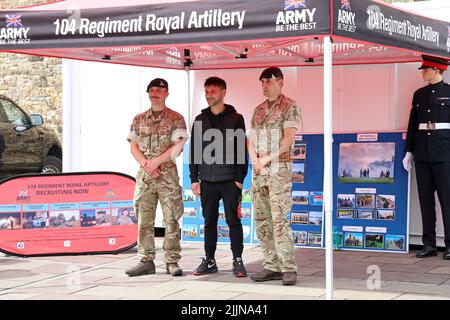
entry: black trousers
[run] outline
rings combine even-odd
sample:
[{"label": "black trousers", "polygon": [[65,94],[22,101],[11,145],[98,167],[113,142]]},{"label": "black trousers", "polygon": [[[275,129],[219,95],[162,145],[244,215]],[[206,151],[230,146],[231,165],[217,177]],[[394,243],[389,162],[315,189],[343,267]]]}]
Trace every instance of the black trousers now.
[{"label": "black trousers", "polygon": [[435,191],[437,191],[438,196],[441,206],[445,236],[445,244],[446,248],[450,248],[450,162],[431,163],[423,162],[416,162],[415,164],[419,198],[421,210],[423,230],[422,242],[426,246],[436,247],[436,226]]},{"label": "black trousers", "polygon": [[205,222],[205,240],[204,244],[206,257],[210,258],[214,258],[218,236],[217,232],[219,201],[223,200],[226,222],[229,227],[229,231],[233,258],[241,257],[243,250],[243,231],[240,216],[240,207],[242,196],[242,191],[235,183],[235,181],[219,182],[211,182],[201,181],[201,202],[203,215]]}]

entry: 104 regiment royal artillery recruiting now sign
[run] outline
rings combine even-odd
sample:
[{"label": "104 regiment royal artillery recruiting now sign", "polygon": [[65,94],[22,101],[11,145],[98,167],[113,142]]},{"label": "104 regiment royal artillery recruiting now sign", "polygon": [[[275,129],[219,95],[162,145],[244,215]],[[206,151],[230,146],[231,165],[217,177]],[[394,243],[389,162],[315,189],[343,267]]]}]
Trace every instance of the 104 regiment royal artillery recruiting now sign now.
[{"label": "104 regiment royal artillery recruiting now sign", "polygon": [[136,245],[137,235],[137,219],[133,207],[133,196],[135,181],[132,177],[123,174],[110,172],[100,173],[86,173],[47,175],[27,175],[13,177],[0,182],[0,251],[10,254],[25,256],[61,254],[105,253],[115,253],[126,250]]}]

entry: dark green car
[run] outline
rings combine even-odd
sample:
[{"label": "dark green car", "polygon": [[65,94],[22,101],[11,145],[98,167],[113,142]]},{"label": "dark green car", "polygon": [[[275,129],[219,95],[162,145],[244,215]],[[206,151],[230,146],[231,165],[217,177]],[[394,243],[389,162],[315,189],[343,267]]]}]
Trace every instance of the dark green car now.
[{"label": "dark green car", "polygon": [[62,148],[56,133],[42,126],[43,122],[42,116],[38,115],[29,115],[12,100],[5,96],[0,95],[0,179],[2,179],[16,174],[33,173],[57,173],[62,171]]}]

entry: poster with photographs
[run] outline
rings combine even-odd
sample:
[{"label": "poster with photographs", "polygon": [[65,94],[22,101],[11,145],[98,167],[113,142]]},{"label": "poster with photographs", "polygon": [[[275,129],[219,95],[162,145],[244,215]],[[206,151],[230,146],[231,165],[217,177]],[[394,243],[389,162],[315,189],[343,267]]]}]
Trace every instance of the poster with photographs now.
[{"label": "poster with photographs", "polygon": [[395,151],[396,146],[395,142],[370,142],[366,143],[341,143],[339,149],[338,176],[339,183],[365,184],[369,183],[386,184],[390,184],[394,182],[394,173]]},{"label": "poster with photographs", "polygon": [[324,222],[323,209],[323,159],[322,155],[323,151],[323,136],[316,134],[298,135],[295,138],[292,173],[293,171],[292,198],[292,208],[290,214],[290,220],[294,238],[295,247],[319,248],[323,248],[323,237],[322,235]]},{"label": "poster with photographs", "polygon": [[[403,132],[383,132],[381,133],[359,133],[337,134],[333,135],[333,152],[335,164],[333,174],[335,178],[333,185],[333,191],[335,203],[333,218],[334,235],[342,234],[342,244],[336,239],[332,240],[341,250],[396,252],[408,253],[408,203],[409,199],[408,178],[408,171],[404,170],[402,163],[405,144]],[[314,148],[308,144],[308,158]]]}]

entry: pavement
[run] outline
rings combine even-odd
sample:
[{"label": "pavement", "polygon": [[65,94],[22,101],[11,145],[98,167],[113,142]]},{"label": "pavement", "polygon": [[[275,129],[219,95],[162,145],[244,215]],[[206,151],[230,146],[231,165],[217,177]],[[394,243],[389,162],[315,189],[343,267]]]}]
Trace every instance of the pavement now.
[{"label": "pavement", "polygon": [[[162,248],[162,238],[157,238],[156,274],[136,277],[129,277],[124,273],[126,269],[137,263],[136,247],[119,254],[32,257],[24,258],[0,254],[0,300],[322,300],[326,300],[325,279],[325,250],[296,248],[295,255],[299,267],[297,284],[293,286],[283,286],[280,281],[272,281],[261,283],[255,283],[249,278],[235,278],[232,273],[231,252],[228,245],[218,245],[216,256],[219,272],[204,276],[193,276],[192,271],[200,264],[203,253],[203,244],[182,243],[182,257],[180,264],[184,271],[184,276],[174,277],[166,274]],[[450,261],[442,260],[442,252],[436,257],[421,259],[415,257],[415,251],[405,254],[397,253],[334,251],[334,300],[450,300]],[[243,259],[249,274],[262,270],[262,252],[258,246],[247,246],[244,250]]]}]

